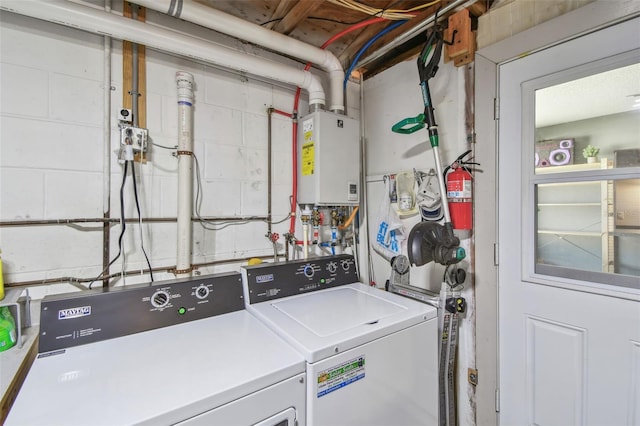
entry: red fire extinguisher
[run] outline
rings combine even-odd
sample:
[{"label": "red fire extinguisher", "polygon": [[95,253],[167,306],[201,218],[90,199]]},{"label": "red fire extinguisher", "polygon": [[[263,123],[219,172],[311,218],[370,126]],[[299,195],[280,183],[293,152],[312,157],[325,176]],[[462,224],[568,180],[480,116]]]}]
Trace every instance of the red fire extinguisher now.
[{"label": "red fire extinguisher", "polygon": [[459,230],[471,230],[473,221],[472,175],[469,170],[468,165],[477,165],[477,163],[466,161],[463,159],[473,151],[468,150],[457,158],[451,165],[444,170],[449,208],[453,228]]}]

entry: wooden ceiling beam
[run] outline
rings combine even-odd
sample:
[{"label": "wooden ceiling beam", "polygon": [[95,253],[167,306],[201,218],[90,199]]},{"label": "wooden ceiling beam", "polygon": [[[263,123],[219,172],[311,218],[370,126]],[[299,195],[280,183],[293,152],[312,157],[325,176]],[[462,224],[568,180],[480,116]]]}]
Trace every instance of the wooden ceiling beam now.
[{"label": "wooden ceiling beam", "polygon": [[293,7],[272,29],[279,32],[287,35],[296,28],[297,25],[303,21],[314,11],[324,3],[324,0],[299,0]]},{"label": "wooden ceiling beam", "polygon": [[[294,4],[295,4],[297,0],[280,0],[277,5],[274,11],[269,20],[279,19],[282,20],[292,8]],[[269,29],[273,29],[280,21],[272,21],[265,25],[264,27]]]},{"label": "wooden ceiling beam", "polygon": [[467,7],[472,16],[478,17],[481,16],[486,13],[488,9],[486,0],[480,0],[475,3]]}]

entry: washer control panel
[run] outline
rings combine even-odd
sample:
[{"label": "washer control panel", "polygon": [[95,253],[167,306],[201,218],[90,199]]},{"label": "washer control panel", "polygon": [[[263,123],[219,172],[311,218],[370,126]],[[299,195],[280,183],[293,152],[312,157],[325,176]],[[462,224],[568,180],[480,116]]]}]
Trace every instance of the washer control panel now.
[{"label": "washer control panel", "polygon": [[134,285],[44,297],[41,306],[41,318],[39,342],[39,352],[41,353],[122,336],[210,317],[244,309],[244,301],[240,273],[227,273],[138,285]]},{"label": "washer control panel", "polygon": [[285,262],[272,263],[243,267],[242,273],[245,292],[251,304],[329,288],[354,283],[359,281],[353,255],[337,255],[333,256]]}]

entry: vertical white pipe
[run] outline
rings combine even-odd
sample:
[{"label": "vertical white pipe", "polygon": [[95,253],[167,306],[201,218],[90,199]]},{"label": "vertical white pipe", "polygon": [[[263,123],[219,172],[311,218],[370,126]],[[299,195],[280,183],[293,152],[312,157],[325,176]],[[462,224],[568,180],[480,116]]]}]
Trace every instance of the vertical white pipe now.
[{"label": "vertical white pipe", "polygon": [[179,70],[176,74],[176,79],[178,94],[178,198],[177,225],[177,254],[176,277],[191,277],[191,256],[192,234],[191,222],[192,216],[193,193],[192,188],[193,178],[192,174],[193,130],[193,75]]},{"label": "vertical white pipe", "polygon": [[307,259],[308,257],[308,230],[309,226],[307,222],[303,222],[302,228],[303,246],[303,259]]}]

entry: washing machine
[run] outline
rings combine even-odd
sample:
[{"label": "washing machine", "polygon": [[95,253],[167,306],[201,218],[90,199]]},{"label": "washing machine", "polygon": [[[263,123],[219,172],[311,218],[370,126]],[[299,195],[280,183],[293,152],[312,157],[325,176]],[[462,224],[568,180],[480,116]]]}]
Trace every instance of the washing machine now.
[{"label": "washing machine", "polygon": [[6,425],[120,425],[143,424],[292,426],[305,424],[305,359],[263,324],[245,310],[240,273],[232,273],[98,291],[88,291],[70,295],[47,297],[42,302],[38,355],[6,420]]},{"label": "washing machine", "polygon": [[350,254],[312,259],[242,267],[246,309],[295,348],[306,359],[307,424],[316,426],[335,425],[412,425],[438,425],[437,313],[435,308],[413,300],[359,283],[354,258]]}]

